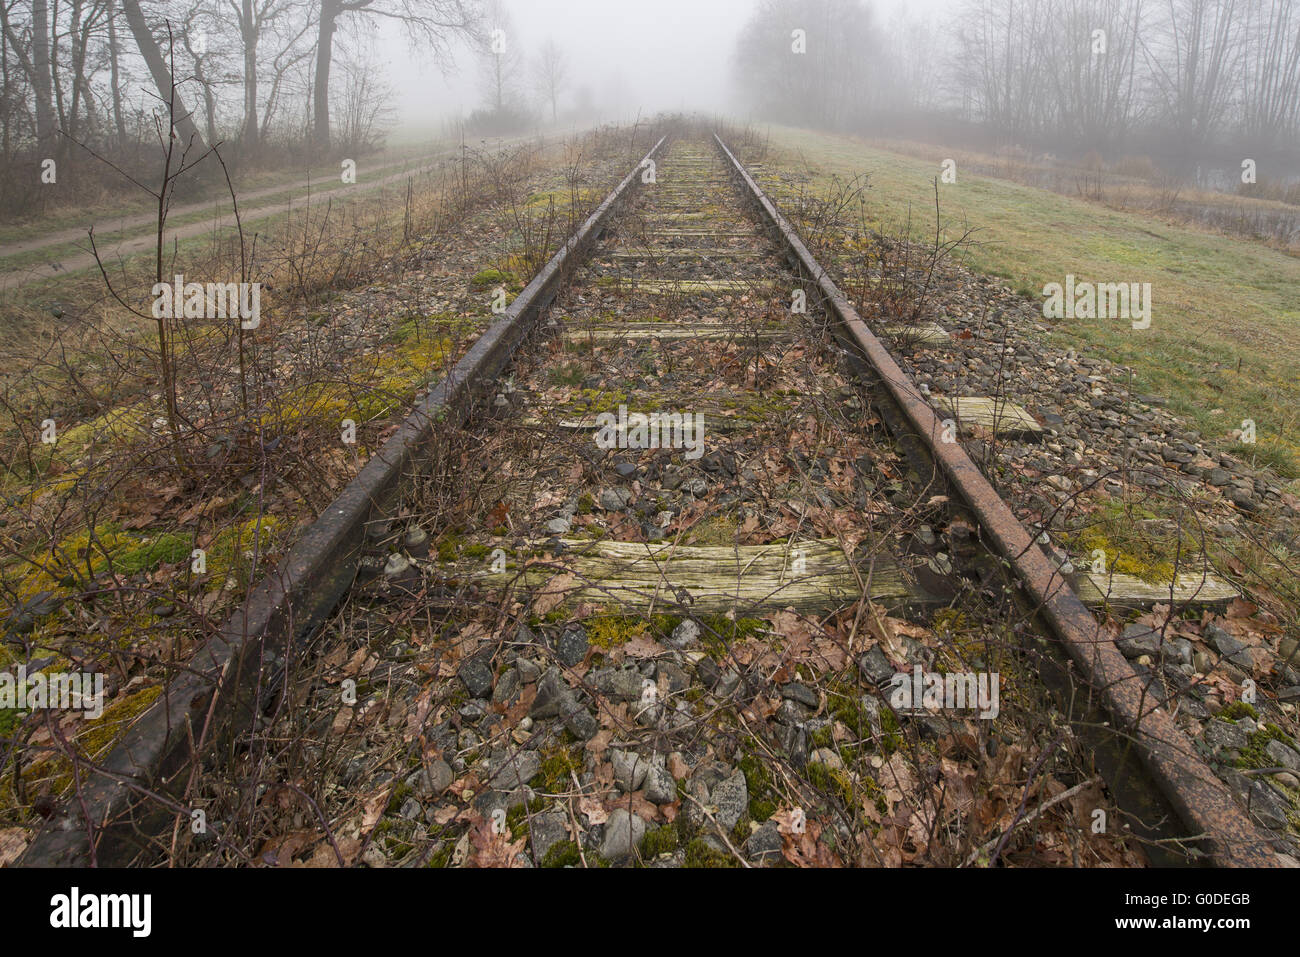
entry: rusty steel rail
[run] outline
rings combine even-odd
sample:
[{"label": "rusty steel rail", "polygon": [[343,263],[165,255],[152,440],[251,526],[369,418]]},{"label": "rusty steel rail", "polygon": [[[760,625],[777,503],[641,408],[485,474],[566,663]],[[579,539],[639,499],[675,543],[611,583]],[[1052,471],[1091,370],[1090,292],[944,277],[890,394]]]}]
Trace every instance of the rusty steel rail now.
[{"label": "rusty steel rail", "polygon": [[1165,711],[1152,705],[1150,694],[1139,675],[1033,539],[958,442],[938,441],[943,429],[940,417],[811,253],[785,217],[717,134],[713,135],[717,146],[803,274],[813,281],[845,337],[870,366],[881,385],[952,486],[978,520],[983,531],[1010,566],[1052,634],[1114,722],[1116,732],[1133,740],[1145,771],[1180,818],[1190,842],[1203,841],[1213,863],[1228,866],[1277,866],[1268,838],[1252,823],[1211,769],[1197,757],[1192,742]]},{"label": "rusty steel rail", "polygon": [[191,766],[224,730],[252,719],[267,701],[269,681],[335,606],[354,580],[367,523],[383,516],[403,480],[426,459],[437,428],[464,420],[480,387],[495,378],[604,227],[615,206],[638,182],[640,171],[666,141],[662,136],[440,383],[436,385],[314,523],[307,528],[278,567],[255,586],[216,636],[208,640],[92,773],[82,767],[79,794],[70,802],[80,819],[67,830],[51,822],[37,835],[20,862],[23,866],[53,867],[124,863],[143,837],[156,836],[183,809],[176,794]]}]

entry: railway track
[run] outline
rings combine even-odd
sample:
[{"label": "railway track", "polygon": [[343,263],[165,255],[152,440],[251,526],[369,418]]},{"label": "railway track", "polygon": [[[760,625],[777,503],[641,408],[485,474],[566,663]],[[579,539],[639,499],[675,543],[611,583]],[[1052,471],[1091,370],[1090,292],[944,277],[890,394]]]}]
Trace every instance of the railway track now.
[{"label": "railway track", "polygon": [[[313,744],[273,762],[279,780],[329,780],[316,804],[330,821],[349,816],[345,795],[375,792],[393,817],[420,829],[410,852],[417,862],[457,863],[472,852],[508,864],[530,837],[532,861],[589,858],[756,864],[794,855],[811,863],[901,863],[924,844],[933,863],[976,863],[1003,852],[1016,827],[1032,822],[1080,860],[1095,860],[1085,841],[1142,840],[1151,861],[1269,865],[1272,846],[1174,723],[1073,590],[950,435],[945,421],[903,373],[723,140],[702,138],[660,141],[309,531],[279,569],[119,745],[85,788],[88,817],[46,831],[27,854],[26,864],[143,860],[194,806],[221,807],[221,791],[195,782],[192,742],[240,741],[294,730]],[[969,677],[977,700],[945,709],[897,708],[895,674]],[[997,804],[998,774],[1018,752],[1033,777],[1050,765],[1061,787],[1044,791],[980,822],[979,801]],[[1076,795],[1119,814],[1109,839],[1047,812]],[[341,863],[364,859],[377,838],[368,812],[351,855],[329,840]]]}]

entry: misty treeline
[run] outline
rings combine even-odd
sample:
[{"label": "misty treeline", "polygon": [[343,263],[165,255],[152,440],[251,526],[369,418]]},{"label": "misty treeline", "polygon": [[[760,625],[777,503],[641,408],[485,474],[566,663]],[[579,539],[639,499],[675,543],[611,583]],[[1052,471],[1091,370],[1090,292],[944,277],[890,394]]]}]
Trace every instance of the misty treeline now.
[{"label": "misty treeline", "polygon": [[[740,35],[733,62],[739,94],[753,114],[777,121],[856,131],[906,132],[964,127],[995,143],[1032,145],[1054,152],[1095,150],[1106,157],[1137,148],[1169,158],[1194,158],[1230,147],[1244,156],[1294,150],[1300,141],[1300,0],[961,0],[926,24],[903,16],[883,23],[868,0],[762,0]],[[804,53],[797,53],[798,30],[804,31]]]},{"label": "misty treeline", "polygon": [[379,27],[396,24],[409,41],[412,54],[447,69],[457,48],[468,48],[485,69],[484,107],[475,117],[484,132],[511,132],[531,116],[527,103],[553,117],[568,77],[564,52],[548,38],[526,56],[509,32],[509,14],[497,0],[0,0],[0,208],[18,212],[36,196],[41,164],[54,159],[59,182],[68,182],[67,171],[77,169],[82,194],[100,166],[104,185],[113,180],[103,159],[129,170],[158,153],[159,138],[174,120],[176,133],[191,158],[220,143],[223,158],[233,165],[272,165],[286,155],[309,159],[354,154],[376,145],[394,118],[393,92],[384,82]]}]

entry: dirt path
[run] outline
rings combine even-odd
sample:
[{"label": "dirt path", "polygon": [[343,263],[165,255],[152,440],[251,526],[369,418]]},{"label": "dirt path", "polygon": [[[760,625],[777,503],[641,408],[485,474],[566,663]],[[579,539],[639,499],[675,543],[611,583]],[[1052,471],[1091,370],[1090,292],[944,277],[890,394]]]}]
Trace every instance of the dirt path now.
[{"label": "dirt path", "polygon": [[[321,188],[330,179],[304,180],[297,183],[266,187],[240,196],[240,215],[244,226],[298,209],[403,182],[409,177],[428,174],[457,153],[456,147],[449,148],[415,159],[421,165],[397,171],[373,180]],[[0,271],[0,290],[9,290],[25,284],[54,276],[95,268],[95,262],[86,228],[70,228],[19,242],[0,245],[0,260],[74,242],[78,243],[78,252],[52,257],[46,261]],[[101,236],[96,239],[101,258],[106,264],[123,260],[155,248],[155,221],[153,214],[140,214],[113,221],[110,230],[129,233],[106,241]],[[168,244],[218,230],[235,229],[235,215],[226,203],[227,212],[165,230],[165,237]],[[170,216],[175,220],[207,210],[212,211],[222,205],[209,201],[172,208]],[[290,191],[295,193],[290,199],[263,205],[244,205],[259,198],[280,195]],[[484,141],[490,149],[520,141],[516,138]],[[394,163],[380,169],[392,169]]]}]

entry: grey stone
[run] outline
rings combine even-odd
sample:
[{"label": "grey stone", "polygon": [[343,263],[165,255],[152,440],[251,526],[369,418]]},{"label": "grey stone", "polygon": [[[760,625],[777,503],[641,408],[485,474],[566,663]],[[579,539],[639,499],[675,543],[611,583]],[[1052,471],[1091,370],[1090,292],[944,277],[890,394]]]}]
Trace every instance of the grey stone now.
[{"label": "grey stone", "polygon": [[721,671],[717,682],[713,690],[720,697],[726,697],[731,695],[738,687],[741,681],[741,676],[738,671],[732,668],[726,668]]},{"label": "grey stone", "polygon": [[580,629],[567,629],[556,643],[556,657],[565,665],[571,667],[575,666],[583,660],[587,653],[589,645],[588,638],[584,631]]},{"label": "grey stone", "polygon": [[1247,746],[1249,737],[1246,731],[1235,724],[1215,719],[1207,725],[1203,734],[1203,740],[1217,751],[1225,749],[1240,750]]},{"label": "grey stone", "polygon": [[1300,685],[1296,685],[1284,688],[1278,692],[1278,700],[1284,702],[1296,702],[1300,701]]},{"label": "grey stone", "polygon": [[1229,778],[1230,786],[1239,799],[1246,805],[1249,815],[1256,823],[1268,828],[1280,830],[1287,827],[1289,804],[1272,788],[1260,781],[1235,772]]},{"label": "grey stone", "polygon": [[1264,748],[1264,752],[1273,762],[1277,766],[1283,767],[1290,771],[1300,771],[1300,754],[1276,738],[1267,742]]},{"label": "grey stone", "polygon": [[1179,637],[1172,637],[1167,640],[1163,647],[1163,652],[1168,659],[1179,665],[1191,666],[1193,658],[1193,646],[1187,639]]},{"label": "grey stone", "polygon": [[448,763],[441,759],[436,759],[430,763],[428,769],[422,769],[414,773],[407,778],[407,784],[416,789],[421,798],[432,798],[441,795],[454,782],[454,773]]},{"label": "grey stone", "polygon": [[634,666],[623,668],[604,668],[590,673],[588,677],[592,687],[599,693],[613,699],[629,701],[636,700],[640,698],[643,678]]},{"label": "grey stone", "polygon": [[659,805],[672,803],[677,798],[677,783],[670,772],[662,761],[653,761],[647,771],[644,783],[644,797],[650,802]]},{"label": "grey stone", "polygon": [[490,818],[496,809],[503,809],[508,811],[526,804],[535,798],[535,792],[529,787],[520,787],[507,790],[486,789],[474,798],[473,805],[476,810],[485,817]]},{"label": "grey stone", "polygon": [[702,477],[695,476],[685,480],[681,486],[682,490],[696,497],[702,497],[707,494],[708,488],[708,482]]},{"label": "grey stone", "polygon": [[801,725],[777,725],[777,736],[782,748],[789,758],[794,766],[801,768],[807,763],[808,757],[807,736],[806,731]]},{"label": "grey stone", "polygon": [[1210,640],[1221,655],[1234,664],[1248,668],[1252,666],[1252,660],[1245,643],[1215,624],[1211,624],[1205,627],[1204,633],[1206,638]]},{"label": "grey stone", "polygon": [[588,740],[598,732],[599,726],[597,719],[570,694],[568,703],[572,705],[564,710],[564,723],[567,730],[581,740]]},{"label": "grey stone", "polygon": [[748,805],[748,793],[746,779],[742,771],[738,770],[712,788],[709,801],[716,808],[715,819],[725,832],[730,832],[745,812]]},{"label": "grey stone", "polygon": [[767,821],[751,834],[744,844],[744,850],[751,860],[759,862],[777,861],[781,856],[783,842],[777,826],[773,821]]},{"label": "grey stone", "polygon": [[403,803],[399,812],[401,817],[408,820],[418,820],[423,816],[424,810],[420,802],[412,798],[408,797]]},{"label": "grey stone", "polygon": [[569,822],[568,816],[562,811],[547,811],[533,817],[529,831],[530,843],[535,859],[540,863],[550,849],[556,844],[570,840],[567,826]]},{"label": "grey stone", "polygon": [[690,680],[684,670],[674,663],[666,661],[659,661],[656,665],[656,679],[662,679],[666,684],[670,694],[682,693],[689,686]]},{"label": "grey stone", "polygon": [[502,675],[492,693],[492,702],[499,704],[508,704],[513,701],[518,693],[521,684],[519,672],[516,668],[511,668]]},{"label": "grey stone", "polygon": [[810,754],[809,759],[810,763],[816,763],[821,764],[831,769],[843,769],[843,760],[838,752],[830,748],[817,748]]},{"label": "grey stone", "polygon": [[788,725],[801,725],[807,716],[805,707],[790,699],[783,699],[774,717],[778,723]]},{"label": "grey stone", "polygon": [[819,706],[820,701],[818,693],[799,682],[790,682],[782,687],[782,694],[784,698],[796,701],[810,708],[815,709]]},{"label": "grey stone", "polygon": [[559,716],[562,704],[568,699],[572,698],[572,692],[564,682],[558,670],[550,667],[538,683],[537,694],[530,708],[529,716],[538,719],[554,718]]},{"label": "grey stone", "polygon": [[514,751],[494,753],[489,760],[489,786],[501,790],[510,790],[523,787],[530,780],[538,774],[541,768],[541,758],[535,750]]},{"label": "grey stone", "polygon": [[630,498],[630,493],[625,489],[606,489],[600,493],[599,503],[602,508],[608,511],[620,511],[626,507]]},{"label": "grey stone", "polygon": [[618,862],[630,857],[644,836],[647,828],[645,821],[637,815],[625,809],[620,808],[611,813],[605,825],[604,839],[599,850],[600,857],[611,862]]},{"label": "grey stone", "polygon": [[671,647],[681,650],[691,648],[698,644],[700,626],[694,620],[687,618],[682,621],[673,631],[667,643]]},{"label": "grey stone", "polygon": [[636,474],[637,468],[634,463],[626,462],[615,464],[614,470],[617,475],[622,478],[631,478]]},{"label": "grey stone", "polygon": [[1125,627],[1121,636],[1116,642],[1121,651],[1128,657],[1133,658],[1143,654],[1157,655],[1160,650],[1162,639],[1160,632],[1143,625],[1130,624]]},{"label": "grey stone", "polygon": [[522,684],[529,684],[534,682],[538,679],[542,672],[542,666],[531,659],[521,657],[516,660],[516,667]]},{"label": "grey stone", "polygon": [[875,685],[880,685],[889,681],[897,670],[888,660],[879,646],[876,645],[858,658],[858,668],[863,678]]},{"label": "grey stone", "polygon": [[624,792],[634,791],[641,787],[647,775],[651,760],[632,751],[610,750],[610,759],[613,766],[616,786]]},{"label": "grey stone", "polygon": [[546,530],[549,534],[558,536],[568,533],[570,526],[570,520],[563,518],[556,518],[547,522],[546,526]]},{"label": "grey stone", "polygon": [[469,659],[462,663],[457,672],[458,676],[472,697],[481,698],[488,694],[492,689],[494,676],[489,656],[479,656]]}]

